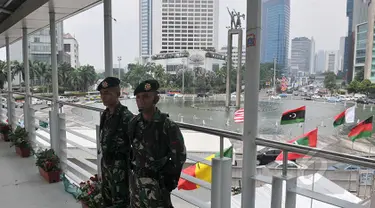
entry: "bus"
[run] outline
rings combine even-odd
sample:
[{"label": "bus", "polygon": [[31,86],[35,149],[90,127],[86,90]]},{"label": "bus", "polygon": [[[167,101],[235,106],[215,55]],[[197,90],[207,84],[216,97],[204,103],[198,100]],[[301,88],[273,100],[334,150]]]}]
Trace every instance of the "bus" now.
[{"label": "bus", "polygon": [[177,90],[173,91],[169,91],[167,92],[167,96],[169,96],[173,97],[177,94],[181,94],[181,91],[180,90]]}]

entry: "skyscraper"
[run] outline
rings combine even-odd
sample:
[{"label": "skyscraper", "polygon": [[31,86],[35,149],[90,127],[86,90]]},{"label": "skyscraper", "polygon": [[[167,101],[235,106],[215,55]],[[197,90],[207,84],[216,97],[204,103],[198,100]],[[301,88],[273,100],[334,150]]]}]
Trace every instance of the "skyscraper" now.
[{"label": "skyscraper", "polygon": [[335,72],[333,73],[337,74],[338,60],[338,51],[328,51],[326,52],[325,63],[325,72]]},{"label": "skyscraper", "polygon": [[293,69],[297,69],[298,71],[293,73],[297,73],[299,71],[307,73],[313,73],[314,60],[315,52],[315,44],[313,39],[309,40],[311,39],[304,37],[297,37],[293,39],[292,40],[291,58],[291,62],[290,64]]},{"label": "skyscraper", "polygon": [[269,62],[273,62],[273,58],[277,58],[278,68],[286,68],[288,61],[289,42],[290,28],[290,0],[263,0],[262,7],[262,27],[261,62],[264,63]]},{"label": "skyscraper", "polygon": [[315,70],[316,74],[318,72],[323,72],[325,71],[326,55],[325,51],[321,50],[316,53],[315,64]]},{"label": "skyscraper", "polygon": [[345,47],[345,43],[346,37],[341,37],[340,40],[339,53],[338,57],[339,55],[339,70],[343,71],[344,67],[344,63]]},{"label": "skyscraper", "polygon": [[358,24],[362,23],[367,21],[367,17],[368,5],[370,1],[371,0],[347,0],[347,6],[348,28],[348,34],[346,38],[345,39],[345,48],[343,66],[343,70],[346,77],[347,82],[350,82],[352,79],[353,71],[354,65],[353,67],[354,53],[354,41],[355,37],[353,33],[354,33]]},{"label": "skyscraper", "polygon": [[139,17],[139,37],[140,35],[139,44],[139,49],[140,57],[142,61],[143,62],[150,58],[152,54],[152,13],[153,15],[152,10],[153,9],[152,4],[153,0],[139,0],[139,10],[140,8]]},{"label": "skyscraper", "polygon": [[154,54],[162,53],[179,52],[185,50],[199,49],[218,50],[218,44],[219,0],[159,0],[155,1],[149,0],[140,0],[140,32],[141,36],[140,41],[140,45],[141,57],[148,57]]}]

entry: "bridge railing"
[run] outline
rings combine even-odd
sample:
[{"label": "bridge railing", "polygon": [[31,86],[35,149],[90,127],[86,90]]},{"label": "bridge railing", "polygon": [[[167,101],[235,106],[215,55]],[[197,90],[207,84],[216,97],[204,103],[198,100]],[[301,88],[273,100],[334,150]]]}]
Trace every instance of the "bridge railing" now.
[{"label": "bridge railing", "polygon": [[[49,147],[54,142],[59,143],[59,149],[55,150],[59,155],[63,165],[63,169],[66,174],[74,183],[78,184],[82,181],[86,181],[90,176],[96,173],[100,173],[100,156],[97,151],[99,139],[98,123],[89,123],[77,120],[77,116],[68,116],[63,112],[59,112],[59,120],[53,120],[49,112],[49,119],[38,117],[36,111],[33,107],[29,107],[25,112],[25,120],[29,121],[28,130],[33,141],[40,147]],[[249,139],[238,133],[212,128],[205,127],[178,122],[180,128],[217,136],[220,141],[220,156],[217,160],[207,161],[203,159],[194,157],[187,157],[191,160],[203,163],[212,166],[212,183],[207,182],[183,173],[181,174],[181,178],[185,179],[211,192],[211,200],[203,200],[196,196],[190,194],[186,191],[173,190],[172,194],[194,206],[203,207],[231,207],[224,205],[231,202],[231,195],[230,190],[232,175],[232,170],[231,161],[228,163],[224,161],[223,153],[224,149],[224,137],[236,141],[241,141],[244,139]],[[326,195],[326,194],[298,187],[296,183],[296,177],[288,176],[287,157],[284,157],[281,176],[276,176],[254,175],[251,180],[272,184],[272,193],[271,208],[281,207],[281,203],[285,203],[285,207],[296,207],[296,194],[301,195],[319,201],[341,207],[363,207],[363,205],[358,204]],[[269,147],[282,150],[285,156],[290,152],[298,153],[354,165],[375,169],[375,160],[358,156],[303,146],[299,146],[291,144],[268,140],[260,138],[256,138],[255,143],[260,146]],[[90,111],[98,117],[104,109],[78,104],[58,101],[59,104],[75,108],[79,108]],[[50,132],[54,131],[52,127],[54,122],[58,122],[58,127],[59,136],[54,138]],[[43,121],[49,124],[47,128],[38,126],[38,121]],[[30,96],[38,99],[52,101],[52,99],[36,96]],[[285,196],[283,196],[283,182],[286,182]],[[5,120],[2,113],[0,112],[1,120]],[[81,133],[86,130],[95,133]],[[226,190],[229,184],[229,192]],[[11,112],[15,112],[11,107]]]}]

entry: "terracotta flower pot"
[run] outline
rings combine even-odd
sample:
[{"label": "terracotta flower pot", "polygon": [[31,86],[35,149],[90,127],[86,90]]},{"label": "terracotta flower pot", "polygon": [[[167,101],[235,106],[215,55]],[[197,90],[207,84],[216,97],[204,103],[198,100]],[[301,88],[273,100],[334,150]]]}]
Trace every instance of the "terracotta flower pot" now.
[{"label": "terracotta flower pot", "polygon": [[82,208],[89,208],[85,203],[81,201]]},{"label": "terracotta flower pot", "polygon": [[30,149],[29,148],[15,147],[16,151],[16,153],[22,157],[23,158],[29,157],[31,152],[30,153]]},{"label": "terracotta flower pot", "polygon": [[58,181],[60,181],[60,177],[61,171],[57,171],[47,172],[43,170],[43,169],[39,167],[39,172],[42,177],[47,181],[50,183],[60,182]]},{"label": "terracotta flower pot", "polygon": [[3,138],[3,139],[5,142],[9,142],[10,140],[8,136],[8,134],[2,134]]}]

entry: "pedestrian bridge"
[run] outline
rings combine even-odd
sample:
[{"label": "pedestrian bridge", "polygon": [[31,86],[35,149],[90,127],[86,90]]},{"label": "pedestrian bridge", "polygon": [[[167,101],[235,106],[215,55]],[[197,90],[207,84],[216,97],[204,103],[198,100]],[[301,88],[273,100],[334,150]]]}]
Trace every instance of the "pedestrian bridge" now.
[{"label": "pedestrian bridge", "polygon": [[[218,208],[241,207],[252,208],[259,207],[259,200],[268,200],[268,205],[272,208],[316,207],[314,203],[301,205],[297,202],[299,196],[335,207],[353,208],[366,207],[375,208],[375,200],[373,196],[373,173],[368,172],[363,175],[361,170],[349,170],[349,174],[354,171],[359,177],[355,186],[362,186],[366,183],[364,193],[354,192],[350,187],[346,189],[345,194],[350,193],[356,195],[356,200],[336,196],[321,189],[308,188],[297,183],[297,177],[304,176],[305,171],[293,171],[287,164],[286,157],[281,168],[273,174],[257,173],[256,162],[256,152],[257,146],[261,146],[281,149],[286,156],[289,152],[311,155],[318,161],[325,160],[351,164],[371,170],[375,170],[375,160],[359,156],[289,144],[260,138],[256,138],[259,71],[251,69],[259,67],[259,45],[247,48],[247,66],[245,84],[247,90],[245,94],[245,126],[244,135],[217,129],[208,128],[179,122],[181,128],[216,136],[220,143],[220,156],[210,161],[188,155],[189,160],[199,162],[212,167],[212,179],[211,183],[195,177],[182,173],[181,178],[201,186],[198,190],[192,191],[173,190],[173,202],[176,207],[189,207]],[[9,45],[18,39],[23,39],[23,53],[26,91],[23,112],[15,108],[14,94],[11,73],[8,74],[7,90],[3,91],[2,97],[6,98],[7,108],[0,108],[0,121],[8,120],[11,125],[16,127],[19,115],[24,114],[25,127],[35,148],[53,148],[61,159],[62,169],[71,182],[75,184],[88,180],[94,173],[100,173],[100,167],[98,161],[100,157],[94,147],[90,148],[69,137],[68,132],[97,145],[98,135],[88,135],[77,132],[72,127],[90,128],[97,131],[97,121],[90,123],[68,114],[59,111],[59,105],[70,106],[84,109],[88,112],[100,114],[102,109],[82,105],[63,102],[58,99],[58,84],[57,61],[56,55],[51,57],[53,92],[53,99],[35,96],[30,93],[30,83],[27,40],[29,34],[42,28],[49,26],[51,37],[51,51],[56,51],[56,32],[55,23],[103,2],[95,0],[0,0],[0,47],[6,47],[8,72],[10,69],[10,54]],[[0,142],[0,163],[1,167],[0,178],[1,201],[5,207],[33,207],[37,208],[66,207],[79,207],[78,203],[64,191],[62,184],[45,184],[37,173],[33,158],[23,159],[16,157],[12,149],[8,149],[7,144]],[[111,0],[104,0],[104,25],[105,65],[107,77],[112,75],[113,57],[112,53]],[[248,20],[248,35],[255,33],[260,38],[260,6],[261,0],[247,0]],[[239,144],[243,167],[232,167],[231,159],[223,157],[224,147],[224,137]],[[231,191],[232,185],[232,169],[240,169],[237,177],[241,183],[241,195],[236,196],[234,204]],[[41,110],[29,103],[32,97],[52,102],[52,107]],[[270,191],[271,197],[265,198],[259,197],[257,188],[267,184],[263,191]],[[39,127],[40,120],[49,123],[46,127]],[[362,176],[368,179],[372,175],[372,180],[361,180]],[[48,135],[42,134],[37,131],[44,131]],[[81,156],[86,154],[91,157]]]}]

